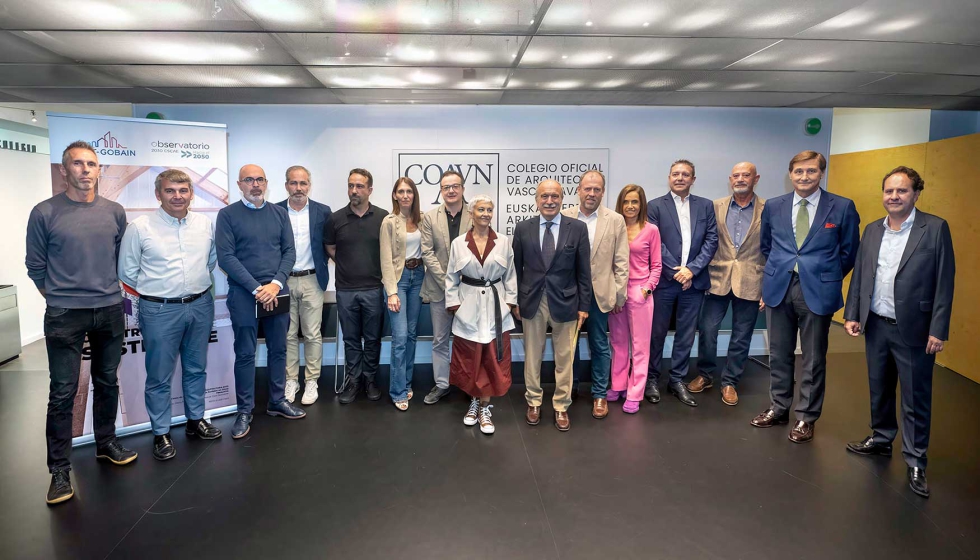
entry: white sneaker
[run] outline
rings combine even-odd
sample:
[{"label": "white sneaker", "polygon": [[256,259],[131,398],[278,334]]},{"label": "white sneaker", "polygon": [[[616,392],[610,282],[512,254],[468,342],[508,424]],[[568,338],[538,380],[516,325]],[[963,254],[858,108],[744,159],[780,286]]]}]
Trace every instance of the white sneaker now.
[{"label": "white sneaker", "polygon": [[488,406],[480,407],[479,416],[480,429],[483,434],[493,434],[495,430],[491,417],[491,409],[494,405],[486,405]]},{"label": "white sneaker", "polygon": [[305,384],[305,390],[301,401],[303,405],[311,405],[315,403],[318,398],[318,385],[316,380],[308,380]]},{"label": "white sneaker", "polygon": [[478,418],[480,407],[479,399],[475,398],[472,398],[469,408],[463,420],[464,425],[469,426],[475,426],[478,422]]},{"label": "white sneaker", "polygon": [[299,389],[299,385],[297,380],[287,380],[285,386],[285,398],[289,403],[293,403],[295,399],[297,393]]}]

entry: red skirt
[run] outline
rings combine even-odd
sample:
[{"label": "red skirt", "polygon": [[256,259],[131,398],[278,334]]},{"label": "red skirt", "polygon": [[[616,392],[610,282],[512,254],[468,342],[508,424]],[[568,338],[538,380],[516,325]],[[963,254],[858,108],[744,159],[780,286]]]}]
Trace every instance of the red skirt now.
[{"label": "red skirt", "polygon": [[503,360],[497,362],[496,343],[495,339],[486,345],[459,337],[453,337],[450,369],[450,383],[456,386],[472,397],[483,398],[505,396],[511,385],[511,354],[510,333],[505,331],[502,335]]}]

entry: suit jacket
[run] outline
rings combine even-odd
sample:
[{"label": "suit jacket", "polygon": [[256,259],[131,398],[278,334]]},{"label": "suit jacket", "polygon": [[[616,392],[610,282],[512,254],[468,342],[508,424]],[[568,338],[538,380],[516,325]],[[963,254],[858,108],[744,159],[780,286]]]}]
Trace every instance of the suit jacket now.
[{"label": "suit jacket", "polygon": [[[949,226],[942,218],[916,210],[916,215],[895,277],[894,294],[897,325],[903,342],[910,346],[921,347],[926,345],[930,335],[942,340],[948,340],[953,295],[955,268],[953,248]],[[861,322],[862,328],[866,325],[870,311],[880,248],[884,233],[884,220],[877,220],[866,227],[851,280],[844,314],[845,320]]]},{"label": "suit jacket", "polygon": [[578,220],[560,216],[560,225],[555,254],[550,266],[546,268],[543,261],[540,243],[540,217],[536,216],[516,224],[513,241],[514,261],[518,283],[518,301],[521,317],[525,319],[534,318],[542,299],[546,295],[550,314],[556,322],[565,322],[576,320],[579,312],[588,312],[591,306],[592,290],[589,243],[587,226]]},{"label": "suit jacket", "polygon": [[[324,233],[332,213],[331,207],[308,198],[310,224],[311,248],[316,275],[320,288],[325,291],[329,281],[328,259],[324,245]],[[287,199],[276,204],[289,211]]]},{"label": "suit jacket", "polygon": [[[686,267],[693,273],[692,288],[704,291],[710,288],[710,278],[708,272],[708,266],[718,247],[717,224],[712,200],[689,194],[691,230],[691,244]],[[682,239],[679,218],[672,195],[668,191],[666,195],[651,200],[648,206],[648,221],[659,227],[662,245],[662,265],[661,280],[658,287],[665,287],[676,282],[673,278],[677,271],[672,268],[681,265]]]},{"label": "suit jacket", "polygon": [[766,305],[772,307],[781,304],[789,287],[792,272],[797,264],[805,302],[811,312],[820,315],[830,315],[843,307],[842,280],[853,268],[859,243],[859,230],[860,218],[852,200],[823,190],[807,238],[798,250],[792,223],[793,192],[769,200],[763,209],[761,229],[761,251],[767,259],[763,279],[763,298]]},{"label": "suit jacket", "polygon": [[761,300],[763,271],[766,261],[762,254],[760,243],[761,217],[765,203],[763,199],[754,194],[753,211],[751,221],[743,236],[741,246],[736,250],[727,226],[727,218],[733,196],[724,197],[714,201],[714,210],[719,232],[719,246],[709,265],[710,293],[720,296],[726,296],[731,292],[740,299],[756,301]]},{"label": "suit jacket", "polygon": [[[608,313],[617,305],[622,307],[626,300],[626,289],[629,273],[629,243],[624,218],[619,214],[601,205],[597,211],[598,215],[594,240],[590,245],[591,254],[590,259],[593,292],[599,308],[604,313]],[[577,205],[561,211],[564,216],[577,220],[580,209]]]},{"label": "suit jacket", "polygon": [[[422,234],[422,256],[425,266],[425,275],[420,294],[424,302],[433,302],[442,301],[445,296],[446,273],[451,246],[451,242],[448,222],[445,211],[445,204],[441,204],[436,208],[430,210],[424,214],[419,228]],[[464,204],[461,213],[459,234],[462,238],[471,227],[471,217]]]}]

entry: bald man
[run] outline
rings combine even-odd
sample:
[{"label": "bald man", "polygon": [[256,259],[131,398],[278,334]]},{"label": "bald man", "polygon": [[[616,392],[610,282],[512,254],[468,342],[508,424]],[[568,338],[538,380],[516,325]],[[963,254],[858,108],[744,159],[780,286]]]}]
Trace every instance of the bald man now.
[{"label": "bald man", "polygon": [[286,337],[289,324],[288,279],[295,262],[294,236],[286,209],[266,202],[267,176],[261,167],[251,164],[241,167],[237,183],[241,191],[242,199],[220,210],[217,217],[215,234],[218,264],[228,276],[229,289],[227,299],[234,335],[235,363],[234,367],[238,413],[232,429],[232,438],[239,439],[249,434],[254,404],[255,372],[255,358],[258,324],[262,324],[267,350],[267,364],[269,376],[269,401],[266,414],[293,419],[303,418],[306,412],[285,400],[285,385]]},{"label": "bald man", "polygon": [[531,426],[539,424],[543,392],[541,387],[540,370],[547,329],[551,325],[554,351],[556,388],[553,396],[554,424],[560,432],[571,428],[567,410],[571,402],[573,352],[578,332],[588,315],[592,300],[589,234],[586,224],[576,219],[561,215],[563,195],[561,184],[551,179],[538,184],[535,199],[540,215],[518,223],[513,237],[514,260],[518,281],[518,307],[514,310],[523,321],[525,354],[526,422]]},{"label": "bald man", "polygon": [[699,323],[699,340],[698,375],[687,385],[690,393],[700,393],[713,386],[713,375],[717,368],[717,339],[720,325],[730,305],[732,309],[732,326],[725,367],[721,376],[721,399],[725,405],[734,406],[738,403],[737,387],[747,359],[752,335],[759,311],[765,307],[761,302],[762,274],[766,262],[761,252],[760,231],[761,217],[765,202],[753,192],[760,179],[755,164],[743,162],[734,166],[729,177],[729,186],[733,194],[713,201],[718,230],[718,248],[709,265],[710,286],[703,301]]}]

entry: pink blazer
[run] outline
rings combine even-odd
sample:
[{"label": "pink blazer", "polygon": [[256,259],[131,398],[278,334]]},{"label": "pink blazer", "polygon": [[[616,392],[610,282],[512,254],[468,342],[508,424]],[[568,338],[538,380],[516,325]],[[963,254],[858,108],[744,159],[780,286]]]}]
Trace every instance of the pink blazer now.
[{"label": "pink blazer", "polygon": [[629,243],[630,254],[629,261],[629,285],[651,290],[655,289],[661,276],[662,261],[661,256],[661,237],[657,226],[647,222],[634,240]]}]

